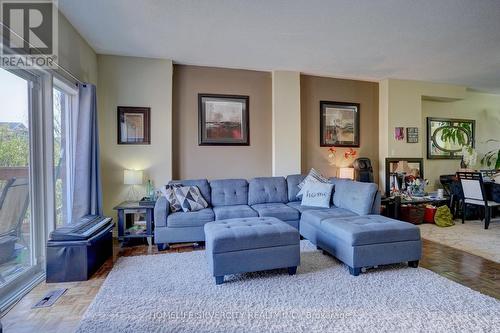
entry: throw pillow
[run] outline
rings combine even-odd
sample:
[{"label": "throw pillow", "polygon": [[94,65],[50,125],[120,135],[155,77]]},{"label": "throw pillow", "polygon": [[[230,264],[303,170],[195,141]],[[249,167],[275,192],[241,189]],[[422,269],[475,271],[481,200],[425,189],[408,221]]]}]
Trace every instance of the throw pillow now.
[{"label": "throw pillow", "polygon": [[313,168],[312,167],[308,174],[306,177],[302,182],[297,185],[300,189],[301,190],[297,193],[297,197],[299,197],[304,194],[303,193],[303,189],[306,184],[310,182],[328,183],[328,180],[317,171]]},{"label": "throw pillow", "polygon": [[171,213],[172,212],[177,212],[182,210],[182,207],[180,203],[175,194],[174,189],[182,187],[182,185],[180,184],[168,184],[170,185],[166,185],[160,189],[161,192],[166,198],[169,203]]},{"label": "throw pillow", "polygon": [[175,194],[181,205],[183,212],[191,212],[200,210],[208,207],[208,204],[201,194],[199,188],[196,186],[183,186],[175,189]]},{"label": "throw pillow", "polygon": [[303,188],[303,195],[301,205],[306,206],[329,208],[330,207],[331,195],[333,187],[333,184],[329,183],[311,182],[306,184]]}]

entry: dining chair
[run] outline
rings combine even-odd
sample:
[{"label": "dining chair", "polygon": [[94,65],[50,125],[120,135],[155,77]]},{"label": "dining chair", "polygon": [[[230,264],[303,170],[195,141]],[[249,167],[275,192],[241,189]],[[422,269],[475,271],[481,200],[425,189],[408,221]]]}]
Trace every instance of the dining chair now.
[{"label": "dining chair", "polygon": [[454,219],[457,216],[461,202],[461,196],[459,192],[455,187],[456,179],[456,174],[451,174],[449,175],[440,175],[440,182],[446,195],[450,198],[449,205],[451,211]]},{"label": "dining chair", "polygon": [[490,223],[492,212],[492,208],[500,205],[500,203],[495,202],[487,199],[485,193],[483,180],[481,172],[457,172],[457,177],[460,181],[464,197],[462,220],[462,223],[464,223],[467,209],[467,205],[474,205],[483,207],[485,212],[485,229],[488,229]]}]

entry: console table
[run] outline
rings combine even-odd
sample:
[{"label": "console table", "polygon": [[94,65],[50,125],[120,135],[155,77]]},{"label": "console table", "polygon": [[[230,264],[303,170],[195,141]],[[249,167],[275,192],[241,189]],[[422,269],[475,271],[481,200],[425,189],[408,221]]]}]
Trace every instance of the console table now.
[{"label": "console table", "polygon": [[[154,217],[154,202],[143,203],[138,201],[125,201],[114,207],[118,214],[118,240],[124,242],[131,239],[138,238],[147,238],[148,245],[152,245]],[[140,214],[142,215],[140,220],[135,220],[136,214]]]},{"label": "console table", "polygon": [[431,204],[437,206],[449,205],[450,199],[449,197],[437,198],[432,198],[428,197],[420,198],[404,199],[398,195],[393,197],[386,197],[382,199],[381,204],[385,206],[386,210],[384,215],[395,219],[399,219],[401,209],[401,205],[412,205]]}]

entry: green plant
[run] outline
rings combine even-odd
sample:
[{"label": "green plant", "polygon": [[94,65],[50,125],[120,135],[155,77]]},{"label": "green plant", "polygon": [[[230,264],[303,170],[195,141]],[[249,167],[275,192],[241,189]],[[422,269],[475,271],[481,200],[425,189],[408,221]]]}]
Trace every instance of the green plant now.
[{"label": "green plant", "polygon": [[[500,149],[496,148],[487,152],[481,160],[481,164],[490,167],[495,166],[492,168],[496,169],[500,169]],[[486,141],[486,143],[491,142],[500,142],[500,141],[495,139],[491,139]]]},{"label": "green plant", "polygon": [[470,123],[461,123],[456,126],[447,126],[442,129],[441,134],[441,140],[444,142],[452,142],[461,146],[471,143],[468,142],[468,136],[472,131]]}]

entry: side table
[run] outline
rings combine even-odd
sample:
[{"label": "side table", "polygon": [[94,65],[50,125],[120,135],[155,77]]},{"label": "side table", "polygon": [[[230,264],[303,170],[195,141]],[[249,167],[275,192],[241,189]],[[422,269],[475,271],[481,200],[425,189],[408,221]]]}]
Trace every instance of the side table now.
[{"label": "side table", "polygon": [[148,245],[151,246],[152,244],[154,221],[154,202],[142,203],[138,201],[125,201],[114,207],[118,214],[118,239],[122,242],[135,238],[147,238]]}]

